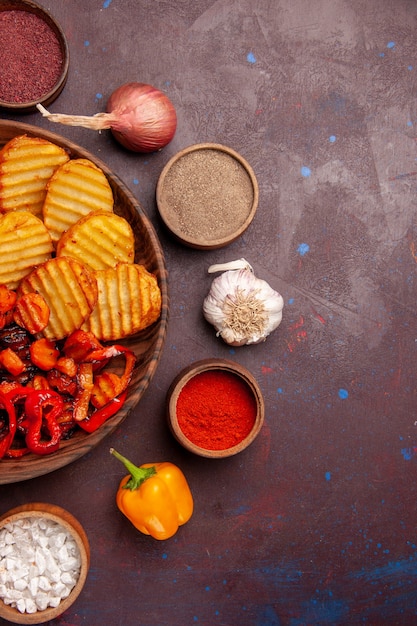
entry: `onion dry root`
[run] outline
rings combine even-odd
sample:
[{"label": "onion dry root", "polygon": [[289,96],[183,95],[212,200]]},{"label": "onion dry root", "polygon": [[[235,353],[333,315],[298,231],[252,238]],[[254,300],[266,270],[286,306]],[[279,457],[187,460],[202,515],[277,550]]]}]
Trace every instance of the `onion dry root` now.
[{"label": "onion dry root", "polygon": [[99,131],[109,129],[117,141],[127,149],[136,152],[148,153],[160,150],[168,144],[174,137],[177,125],[177,118],[174,106],[168,97],[163,92],[148,84],[132,82],[122,85],[112,93],[107,103],[106,112],[99,113],[93,116],[58,114],[48,112],[41,104],[36,105],[42,115],[52,122],[73,126],[79,126]]}]

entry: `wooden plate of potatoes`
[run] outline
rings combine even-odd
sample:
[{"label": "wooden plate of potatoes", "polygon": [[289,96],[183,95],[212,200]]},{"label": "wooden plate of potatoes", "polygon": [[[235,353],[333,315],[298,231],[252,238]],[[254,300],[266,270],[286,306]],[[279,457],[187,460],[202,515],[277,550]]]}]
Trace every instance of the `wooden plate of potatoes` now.
[{"label": "wooden plate of potatoes", "polygon": [[[0,284],[6,284],[20,296],[32,293],[40,294],[50,309],[49,321],[41,334],[50,340],[63,341],[76,328],[93,333],[103,345],[119,344],[133,350],[136,359],[125,402],[121,409],[94,432],[88,433],[79,428],[68,440],[62,440],[57,451],[48,455],[26,454],[20,458],[3,457],[0,461],[0,484],[17,482],[46,474],[75,461],[90,451],[119,426],[139,401],[147,388],[158,366],[166,336],[169,310],[166,263],[156,232],[140,204],[123,182],[101,161],[87,151],[61,136],[27,124],[0,119]],[[15,232],[19,232],[20,240],[16,239]]]}]

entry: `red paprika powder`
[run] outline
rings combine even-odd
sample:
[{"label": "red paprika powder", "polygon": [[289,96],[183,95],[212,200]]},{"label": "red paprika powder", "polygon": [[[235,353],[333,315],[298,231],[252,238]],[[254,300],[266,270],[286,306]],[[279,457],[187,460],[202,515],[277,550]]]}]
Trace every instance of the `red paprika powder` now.
[{"label": "red paprika powder", "polygon": [[63,70],[64,61],[58,37],[49,25],[40,17],[34,13],[23,10],[5,10],[0,12],[0,100],[16,104],[35,101],[49,92],[56,84]]},{"label": "red paprika powder", "polygon": [[257,415],[257,405],[256,400],[248,385],[239,376],[224,370],[209,370],[198,374],[189,380],[182,389],[177,399],[176,408],[178,425],[186,437],[195,444],[207,450],[223,450],[239,444],[252,430]]}]

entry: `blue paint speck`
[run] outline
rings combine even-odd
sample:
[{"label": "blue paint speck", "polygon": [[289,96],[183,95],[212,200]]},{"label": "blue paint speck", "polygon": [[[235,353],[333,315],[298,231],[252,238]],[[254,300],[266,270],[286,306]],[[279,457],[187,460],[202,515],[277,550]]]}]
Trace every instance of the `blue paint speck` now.
[{"label": "blue paint speck", "polygon": [[288,304],[291,305],[294,303],[294,298],[290,298],[288,301]]},{"label": "blue paint speck", "polygon": [[332,135],[329,138],[329,142],[331,143],[335,143],[336,141],[336,136]]},{"label": "blue paint speck", "polygon": [[349,394],[347,390],[345,389],[339,389],[339,390],[338,394],[340,399],[347,399]]},{"label": "blue paint speck", "polygon": [[102,99],[103,97],[104,96],[100,93],[96,93],[95,99],[96,98],[98,100]]},{"label": "blue paint speck", "polygon": [[395,47],[395,43],[394,41],[390,41],[389,43],[388,41],[387,48],[391,49]]},{"label": "blue paint speck", "polygon": [[167,559],[167,556],[169,556],[165,553],[163,553],[162,557],[163,559]]},{"label": "blue paint speck", "polygon": [[283,389],[281,388],[277,388],[277,393],[282,394],[283,393]]},{"label": "blue paint speck", "polygon": [[136,185],[140,184],[139,183],[139,180],[136,178],[133,179],[133,184]]},{"label": "blue paint speck", "polygon": [[379,53],[380,58],[381,57],[384,57],[386,55],[384,54],[386,53],[383,52]]},{"label": "blue paint speck", "polygon": [[108,8],[110,5],[112,1],[113,0],[105,0],[103,3],[103,8]]},{"label": "blue paint speck", "polygon": [[251,52],[250,51],[247,55],[247,61],[252,64],[256,63],[256,59],[255,55]]},{"label": "blue paint speck", "polygon": [[413,66],[411,65],[409,65],[407,69],[410,71],[414,70],[413,69]]},{"label": "blue paint speck", "polygon": [[413,449],[411,448],[403,448],[401,451],[402,456],[403,454],[404,459],[408,461],[412,459],[413,455]]},{"label": "blue paint speck", "polygon": [[409,127],[413,126],[413,122],[412,121],[408,121],[407,124],[408,128]]},{"label": "blue paint speck", "polygon": [[85,42],[84,40],[84,46],[87,47],[91,44],[90,43],[87,39]]},{"label": "blue paint speck", "polygon": [[326,471],[325,473],[325,477],[326,481],[330,481],[331,479],[331,473],[330,471]]},{"label": "blue paint speck", "polygon": [[309,167],[305,166],[304,166],[302,167],[301,168],[301,173],[303,177],[309,177],[311,175],[311,171]]},{"label": "blue paint speck", "polygon": [[310,248],[308,244],[306,243],[302,243],[298,246],[297,250],[300,255],[303,256],[307,253],[309,252]]}]

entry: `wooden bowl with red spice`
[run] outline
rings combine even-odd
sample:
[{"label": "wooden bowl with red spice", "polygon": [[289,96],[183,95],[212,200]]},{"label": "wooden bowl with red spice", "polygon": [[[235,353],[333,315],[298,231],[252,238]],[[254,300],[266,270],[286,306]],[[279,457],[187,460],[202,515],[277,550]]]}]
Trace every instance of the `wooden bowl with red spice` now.
[{"label": "wooden bowl with red spice", "polygon": [[66,83],[69,65],[69,50],[65,34],[60,26],[49,12],[31,0],[0,0],[0,39],[2,43],[2,70],[0,74],[0,107],[13,113],[27,113],[35,111],[38,103],[47,106],[58,97]]},{"label": "wooden bowl with red spice", "polygon": [[167,393],[167,416],[170,429],[174,437],[184,448],[197,455],[208,458],[222,458],[232,456],[247,448],[259,434],[264,420],[264,400],[259,385],[251,373],[241,365],[225,359],[203,359],[183,369],[174,379]]}]

